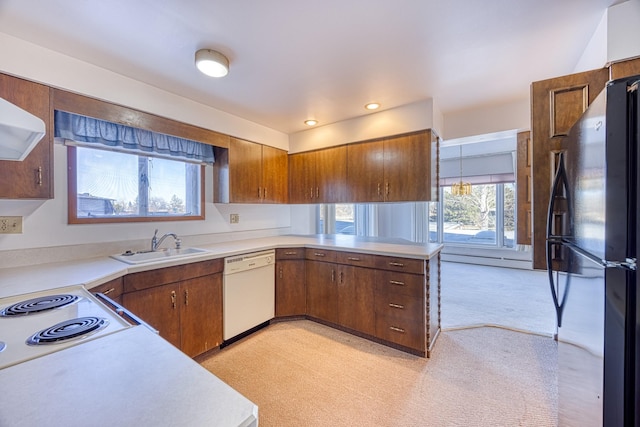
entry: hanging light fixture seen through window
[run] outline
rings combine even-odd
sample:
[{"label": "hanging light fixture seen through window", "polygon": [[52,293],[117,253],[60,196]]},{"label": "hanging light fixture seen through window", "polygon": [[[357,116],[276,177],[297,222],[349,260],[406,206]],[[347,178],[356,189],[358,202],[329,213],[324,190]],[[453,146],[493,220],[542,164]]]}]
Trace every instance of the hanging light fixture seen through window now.
[{"label": "hanging light fixture seen through window", "polygon": [[466,195],[470,195],[472,190],[471,183],[467,182],[463,182],[462,177],[463,177],[462,164],[462,145],[460,145],[460,155],[459,159],[460,163],[460,181],[451,185],[451,191],[452,195],[459,196]]}]

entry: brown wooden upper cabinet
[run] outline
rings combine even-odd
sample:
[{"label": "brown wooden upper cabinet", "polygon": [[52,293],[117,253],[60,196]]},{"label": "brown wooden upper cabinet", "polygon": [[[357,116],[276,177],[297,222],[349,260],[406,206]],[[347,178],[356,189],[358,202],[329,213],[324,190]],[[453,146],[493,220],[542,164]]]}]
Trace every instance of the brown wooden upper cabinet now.
[{"label": "brown wooden upper cabinet", "polygon": [[347,180],[349,192],[348,201],[355,203],[369,202],[428,201],[438,200],[438,160],[439,154],[438,137],[431,129],[417,132],[347,145]]},{"label": "brown wooden upper cabinet", "polygon": [[547,213],[553,177],[559,156],[562,151],[562,141],[570,129],[600,92],[604,89],[609,73],[607,68],[599,69],[541,81],[533,82],[531,87],[532,133],[531,131],[533,159],[532,167],[533,189],[533,268],[538,269],[546,269],[546,237]]},{"label": "brown wooden upper cabinet", "polygon": [[216,161],[214,168],[217,180],[214,184],[214,201],[218,203],[288,203],[288,159],[287,152],[276,148],[235,138],[230,138],[228,150],[220,149],[216,150]]},{"label": "brown wooden upper cabinet", "polygon": [[293,154],[289,155],[289,203],[337,203],[350,201],[347,197],[346,187],[347,183],[347,146],[340,146],[319,150]]},{"label": "brown wooden upper cabinet", "polygon": [[48,86],[2,74],[0,74],[0,97],[35,115],[45,122],[46,134],[23,161],[0,161],[0,180],[3,184],[0,189],[0,198],[13,199],[48,199],[53,198],[53,123],[50,105],[50,90]]}]

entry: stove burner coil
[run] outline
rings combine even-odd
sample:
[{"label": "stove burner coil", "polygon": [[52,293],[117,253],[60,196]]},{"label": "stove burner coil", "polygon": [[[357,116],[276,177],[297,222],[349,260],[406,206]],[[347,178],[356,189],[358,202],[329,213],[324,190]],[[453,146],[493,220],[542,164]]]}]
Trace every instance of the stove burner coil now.
[{"label": "stove burner coil", "polygon": [[63,341],[84,337],[106,327],[109,323],[107,319],[96,317],[82,317],[64,321],[42,330],[30,337],[26,342],[29,345],[37,345],[54,344]]},{"label": "stove burner coil", "polygon": [[44,311],[61,307],[72,303],[78,300],[78,296],[67,294],[61,294],[59,295],[54,295],[39,297],[19,302],[7,307],[0,312],[0,316],[4,317],[26,315]]}]

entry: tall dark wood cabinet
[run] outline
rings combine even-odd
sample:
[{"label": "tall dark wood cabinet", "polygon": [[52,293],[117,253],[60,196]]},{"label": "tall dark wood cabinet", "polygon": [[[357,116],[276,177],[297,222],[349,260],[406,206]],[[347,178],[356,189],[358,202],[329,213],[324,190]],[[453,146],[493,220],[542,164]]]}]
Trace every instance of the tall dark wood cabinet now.
[{"label": "tall dark wood cabinet", "polygon": [[562,141],[572,126],[606,85],[609,74],[608,69],[600,69],[531,83],[532,129],[531,133],[533,156],[533,268],[538,269],[546,269],[546,240],[547,212],[553,177],[562,147]]},{"label": "tall dark wood cabinet", "polygon": [[517,188],[516,192],[517,204],[517,233],[516,242],[520,245],[532,245],[532,182],[532,143],[529,131],[517,133]]},{"label": "tall dark wood cabinet", "polygon": [[0,74],[0,97],[12,103],[45,121],[46,134],[23,161],[0,161],[0,182],[5,183],[0,188],[0,198],[13,199],[53,199],[53,122],[52,111],[50,107],[50,87],[4,74]]}]

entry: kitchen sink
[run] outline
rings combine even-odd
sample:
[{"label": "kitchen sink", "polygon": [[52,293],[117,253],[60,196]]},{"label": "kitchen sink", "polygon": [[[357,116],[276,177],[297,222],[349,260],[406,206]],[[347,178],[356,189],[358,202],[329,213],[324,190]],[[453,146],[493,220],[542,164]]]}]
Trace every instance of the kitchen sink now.
[{"label": "kitchen sink", "polygon": [[139,264],[171,260],[173,259],[200,255],[207,252],[206,250],[198,248],[188,247],[187,248],[173,249],[162,249],[154,251],[142,251],[134,252],[130,251],[120,254],[111,255],[110,257],[119,261],[129,264]]}]

